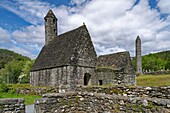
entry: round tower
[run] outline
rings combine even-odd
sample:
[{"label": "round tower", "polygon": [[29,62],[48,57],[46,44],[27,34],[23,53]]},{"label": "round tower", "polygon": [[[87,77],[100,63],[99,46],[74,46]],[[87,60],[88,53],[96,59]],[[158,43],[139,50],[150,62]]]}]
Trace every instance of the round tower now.
[{"label": "round tower", "polygon": [[142,74],[142,62],[141,49],[141,40],[139,36],[137,36],[136,41],[136,72],[140,74]]},{"label": "round tower", "polygon": [[44,18],[45,22],[45,45],[48,45],[53,39],[57,37],[58,34],[57,29],[57,19],[52,10],[49,10],[47,14]]}]

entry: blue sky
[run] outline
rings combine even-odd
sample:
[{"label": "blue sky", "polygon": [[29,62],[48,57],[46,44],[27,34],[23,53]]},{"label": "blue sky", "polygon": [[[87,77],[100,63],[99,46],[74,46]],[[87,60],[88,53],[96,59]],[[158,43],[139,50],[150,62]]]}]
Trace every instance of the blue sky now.
[{"label": "blue sky", "polygon": [[170,50],[170,0],[0,0],[0,48],[9,49],[29,57],[33,59],[36,58],[41,49],[44,45],[45,36],[44,35],[44,17],[50,8],[52,9],[58,19],[58,29],[59,35],[67,31],[71,30],[80,26],[85,22],[90,34],[96,50],[98,55],[106,54],[123,51],[129,51],[132,57],[134,56],[135,48],[134,42],[138,34],[142,41],[142,55],[146,54],[166,50]]}]

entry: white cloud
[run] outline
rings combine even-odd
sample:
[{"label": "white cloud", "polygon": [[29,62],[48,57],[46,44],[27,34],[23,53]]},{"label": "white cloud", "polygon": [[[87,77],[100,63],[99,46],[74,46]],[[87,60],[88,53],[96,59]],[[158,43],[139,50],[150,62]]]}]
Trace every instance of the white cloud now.
[{"label": "white cloud", "polygon": [[30,25],[32,26],[25,27],[20,30],[17,30],[12,33],[12,35],[14,39],[17,43],[20,43],[28,45],[38,45],[38,47],[42,47],[44,44],[45,37],[45,33],[44,26],[42,25],[36,26]]},{"label": "white cloud", "polygon": [[23,48],[14,46],[14,47],[8,49],[14,51],[25,56],[29,56],[27,57],[34,59],[36,58],[36,55],[35,55],[29,51]]},{"label": "white cloud", "polygon": [[94,47],[95,47],[98,54],[99,55],[103,55],[107,54],[120,52],[125,51],[127,50],[120,48],[116,46],[117,47],[107,48],[104,46],[97,44],[95,44]]},{"label": "white cloud", "polygon": [[[134,4],[135,0],[91,0],[93,1],[85,0],[72,0],[70,4],[77,4],[73,7],[68,6],[64,6],[64,5],[56,7],[48,3],[37,0],[23,1],[25,0],[17,0],[17,3],[11,7],[11,4],[6,5],[2,6],[7,8],[6,9],[10,10],[24,19],[29,22],[36,25],[28,26],[15,31],[12,34],[16,43],[24,44],[32,49],[25,51],[32,51],[34,46],[38,50],[43,46],[44,42],[44,23],[43,18],[51,7],[55,14],[58,19],[58,27],[59,33],[62,33],[80,26],[85,22],[92,38],[92,40],[99,55],[102,54],[124,51],[130,51],[131,55],[134,56],[135,46],[135,40],[138,34],[141,38],[142,42],[143,54],[146,54],[152,51],[160,51],[170,49],[170,38],[169,40],[170,32],[168,31],[170,28],[170,19],[169,15],[166,20],[160,20],[160,13],[155,9],[150,9],[150,7],[147,0],[142,0],[136,5],[132,8]],[[163,13],[167,11],[165,7],[168,7],[164,3],[170,4],[164,0],[160,0],[158,5]],[[15,6],[19,6],[18,8]]]},{"label": "white cloud", "polygon": [[[95,44],[95,45],[99,45],[101,46],[96,46],[96,48],[100,53],[98,54],[104,54],[106,50],[108,54],[109,50],[111,52],[110,53],[115,51],[118,50],[122,50],[122,51],[126,50],[130,51],[132,56],[134,55],[135,46],[134,43],[137,36],[138,34],[141,38],[143,43],[143,53],[145,54],[155,49],[155,51],[166,49],[169,47],[167,46],[162,47],[164,46],[157,48],[153,47],[150,45],[157,46],[153,44],[157,44],[161,43],[162,39],[158,39],[157,43],[155,43],[157,37],[155,36],[162,32],[157,32],[162,29],[168,25],[167,21],[160,20],[160,13],[156,10],[151,10],[149,5],[147,1],[142,1],[131,10],[130,10],[134,3],[134,0],[118,0],[112,1],[108,0],[104,1],[100,0],[94,0],[85,5],[82,10],[81,10],[77,13],[76,14],[68,15],[68,20],[65,20],[67,24],[66,26],[71,24],[71,25],[75,27],[80,25],[84,22],[87,23],[87,26],[92,37],[92,39]],[[147,43],[150,43],[149,47],[144,45],[147,45]]]},{"label": "white cloud", "polygon": [[72,0],[69,2],[73,5],[79,5],[77,6],[81,5],[87,1],[89,0]]},{"label": "white cloud", "polygon": [[161,12],[166,14],[170,14],[170,1],[168,0],[159,0],[158,4],[158,8],[159,7]]},{"label": "white cloud", "polygon": [[9,43],[10,41],[10,35],[7,31],[0,27],[0,45],[5,43]]},{"label": "white cloud", "polygon": [[17,0],[14,2],[15,1],[10,1],[6,0],[8,1],[2,1],[0,4],[0,6],[14,13],[22,18],[26,21],[30,23],[35,25],[37,24],[41,24],[43,22],[43,18],[49,9],[54,7],[54,5],[50,5],[50,4],[46,2],[42,2],[38,0],[28,0],[30,1],[22,0]]}]

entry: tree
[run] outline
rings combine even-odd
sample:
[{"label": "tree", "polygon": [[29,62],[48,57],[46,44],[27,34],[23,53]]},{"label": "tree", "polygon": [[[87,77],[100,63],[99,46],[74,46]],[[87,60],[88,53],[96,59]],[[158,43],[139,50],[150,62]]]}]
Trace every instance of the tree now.
[{"label": "tree", "polygon": [[28,61],[25,62],[27,63],[25,63],[21,73],[19,77],[18,78],[20,83],[29,83],[30,79],[30,71],[32,66],[34,62],[34,60],[30,61],[29,59]]},{"label": "tree", "polygon": [[5,65],[5,68],[1,69],[1,76],[3,77],[3,81],[6,83],[17,83],[18,82],[18,78],[22,71],[23,65],[24,65],[24,61],[15,61],[11,62]]}]

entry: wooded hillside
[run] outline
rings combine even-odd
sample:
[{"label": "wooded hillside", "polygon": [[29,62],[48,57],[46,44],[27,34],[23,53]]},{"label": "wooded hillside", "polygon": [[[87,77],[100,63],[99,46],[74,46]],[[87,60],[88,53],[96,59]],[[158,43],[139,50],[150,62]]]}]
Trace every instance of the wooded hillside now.
[{"label": "wooded hillside", "polygon": [[33,63],[33,61],[29,58],[21,55],[12,51],[4,49],[0,49],[0,78],[1,82],[6,83],[19,83],[17,82],[24,83],[28,83],[29,81],[29,74],[31,67]]},{"label": "wooded hillside", "polygon": [[[142,56],[142,68],[145,70],[153,70],[155,71],[164,69],[167,70],[165,69],[170,69],[170,50],[166,51],[164,51],[156,53],[151,53],[147,55]],[[136,67],[136,60],[134,57],[132,60],[134,67]]]}]

